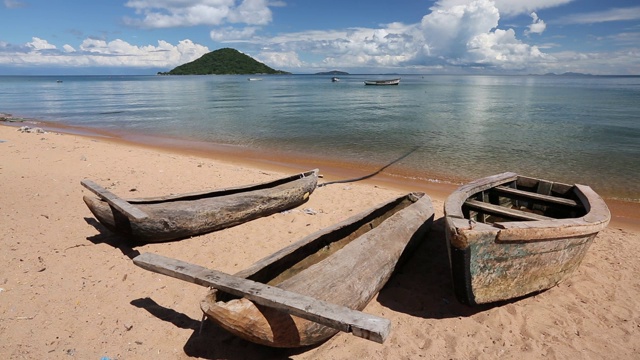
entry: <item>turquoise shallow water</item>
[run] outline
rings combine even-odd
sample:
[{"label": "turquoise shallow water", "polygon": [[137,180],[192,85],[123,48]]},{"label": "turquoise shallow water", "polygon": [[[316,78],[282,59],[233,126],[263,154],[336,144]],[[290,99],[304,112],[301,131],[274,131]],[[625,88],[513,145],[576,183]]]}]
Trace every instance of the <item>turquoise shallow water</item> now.
[{"label": "turquoise shallow water", "polygon": [[430,178],[471,179],[505,171],[567,182],[588,184],[605,196],[640,202],[640,77],[496,76],[437,76],[403,75],[399,86],[365,87],[362,80],[388,78],[397,76],[342,76],[340,82],[332,83],[329,76],[309,75],[286,76],[263,76],[261,81],[247,81],[247,76],[134,76],[0,77],[0,112],[63,124],[149,135],[172,137],[303,155],[319,156],[379,167],[413,150],[409,155],[385,171],[392,172],[396,169]]}]

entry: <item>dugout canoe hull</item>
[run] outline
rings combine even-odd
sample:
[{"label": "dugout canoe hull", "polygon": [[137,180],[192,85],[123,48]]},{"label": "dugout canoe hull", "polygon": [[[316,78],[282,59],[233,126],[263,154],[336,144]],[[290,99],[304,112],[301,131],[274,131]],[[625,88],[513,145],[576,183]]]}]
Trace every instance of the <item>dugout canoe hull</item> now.
[{"label": "dugout canoe hull", "polygon": [[551,288],[566,278],[579,266],[594,238],[610,222],[610,213],[604,200],[589,187],[582,185],[570,185],[522,176],[514,173],[503,173],[474,181],[459,188],[446,199],[445,206],[446,235],[455,293],[459,301],[470,305],[489,303],[517,298]]},{"label": "dugout canoe hull", "polygon": [[150,198],[130,199],[123,201],[148,215],[143,218],[135,218],[111,205],[108,201],[96,196],[84,196],[83,200],[97,220],[110,230],[130,239],[143,242],[160,242],[185,238],[210,232],[237,225],[295,207],[305,202],[317,186],[318,170],[317,169],[267,182],[244,186],[183,194]]},{"label": "dugout canoe hull", "polygon": [[[380,290],[390,277],[403,255],[410,251],[422,240],[433,221],[433,209],[430,198],[422,193],[411,193],[352,217],[336,225],[312,234],[260,261],[234,276],[245,278],[356,310],[362,310]],[[338,330],[282,312],[276,309],[258,305],[245,298],[234,298],[217,290],[211,290],[201,303],[201,308],[206,317],[228,331],[246,340],[273,347],[290,348],[318,344],[336,334]]]}]

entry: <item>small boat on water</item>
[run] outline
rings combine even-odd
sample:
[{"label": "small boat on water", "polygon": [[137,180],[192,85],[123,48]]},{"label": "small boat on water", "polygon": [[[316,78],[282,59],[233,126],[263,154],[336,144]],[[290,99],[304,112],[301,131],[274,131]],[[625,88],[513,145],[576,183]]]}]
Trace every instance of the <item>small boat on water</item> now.
[{"label": "small boat on water", "polygon": [[532,178],[509,172],[477,180],[461,187],[449,196],[445,203],[446,234],[455,292],[459,301],[471,305],[488,303],[512,299],[551,288],[566,278],[579,266],[595,236],[606,227],[610,220],[610,213],[604,200],[589,187],[584,185],[572,185]]},{"label": "small boat on water", "polygon": [[[230,332],[246,340],[274,347],[292,348],[317,344],[330,338],[340,330],[378,342],[383,342],[389,328],[376,332],[361,331],[366,324],[389,323],[386,319],[377,318],[363,320],[359,317],[368,315],[360,312],[384,286],[397,266],[424,238],[433,221],[434,211],[429,197],[422,193],[409,193],[310,235],[257,262],[248,268],[226,279],[217,272],[151,254],[144,254],[134,259],[135,264],[149,270],[213,288],[200,304],[206,317]],[[260,296],[276,290],[284,295],[265,300]],[[290,301],[299,297],[314,299],[310,302]],[[296,313],[284,305],[296,302]],[[215,279],[224,279],[219,283],[214,283]],[[342,317],[335,314],[351,314]],[[354,322],[347,318],[358,318]]]},{"label": "small boat on water", "polygon": [[248,78],[248,81],[262,81],[262,78]]},{"label": "small boat on water", "polygon": [[340,80],[340,78],[336,77],[332,77],[331,80],[333,82],[339,82]]},{"label": "small boat on water", "polygon": [[244,186],[165,196],[125,200],[89,180],[83,180],[81,184],[98,196],[84,196],[83,200],[98,221],[110,230],[131,239],[146,242],[159,242],[184,238],[214,231],[233,226],[261,217],[267,216],[299,205],[305,202],[316,187],[318,178],[318,169],[263,183]]},{"label": "small boat on water", "polygon": [[395,78],[397,79],[377,80],[366,80],[364,81],[365,85],[397,85],[399,84],[401,79],[399,78]]}]

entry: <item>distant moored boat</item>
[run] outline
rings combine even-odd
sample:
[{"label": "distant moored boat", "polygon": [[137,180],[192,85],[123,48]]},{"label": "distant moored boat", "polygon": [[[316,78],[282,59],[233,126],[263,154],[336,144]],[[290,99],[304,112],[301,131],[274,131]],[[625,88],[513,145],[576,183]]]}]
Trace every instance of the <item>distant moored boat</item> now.
[{"label": "distant moored boat", "polygon": [[377,80],[366,80],[364,81],[365,85],[398,85],[400,82],[400,78],[396,78],[398,79]]}]

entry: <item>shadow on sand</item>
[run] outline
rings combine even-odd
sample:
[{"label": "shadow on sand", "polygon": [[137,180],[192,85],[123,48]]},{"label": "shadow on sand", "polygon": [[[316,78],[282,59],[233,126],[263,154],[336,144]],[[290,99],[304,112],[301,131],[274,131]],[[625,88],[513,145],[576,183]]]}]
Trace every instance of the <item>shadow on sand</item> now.
[{"label": "shadow on sand", "polygon": [[519,300],[519,299],[496,303],[483,305],[470,306],[460,303],[455,296],[450,269],[445,232],[445,218],[436,219],[424,240],[417,248],[410,258],[395,271],[393,275],[378,295],[377,299],[382,305],[395,311],[417,317],[429,319],[439,319],[471,316],[481,312]]},{"label": "shadow on sand", "polygon": [[132,247],[138,245],[125,238],[110,231],[96,220],[93,218],[85,218],[86,222],[97,230],[99,234],[92,236],[86,238],[94,244],[106,244],[121,251],[126,256],[132,259],[141,254]]},{"label": "shadow on sand", "polygon": [[132,305],[145,310],[158,319],[171,323],[180,329],[190,329],[194,331],[184,346],[185,354],[192,357],[208,359],[285,359],[312,349],[314,347],[307,347],[295,349],[277,349],[255,344],[241,339],[233,335],[209,321],[195,320],[183,314],[162,306],[149,298],[142,298],[131,301]]}]

